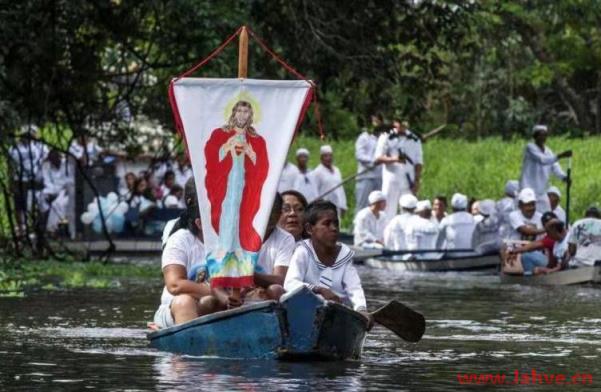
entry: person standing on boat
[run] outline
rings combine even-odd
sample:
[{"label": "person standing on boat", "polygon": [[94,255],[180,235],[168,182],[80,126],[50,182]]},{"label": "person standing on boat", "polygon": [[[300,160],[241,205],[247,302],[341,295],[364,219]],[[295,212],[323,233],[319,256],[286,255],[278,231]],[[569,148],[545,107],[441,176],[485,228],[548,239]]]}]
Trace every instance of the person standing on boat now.
[{"label": "person standing on boat", "polygon": [[294,236],[277,226],[279,220],[282,213],[283,200],[281,195],[277,192],[267,226],[263,243],[259,254],[254,276],[255,284],[260,288],[265,289],[265,297],[268,299],[278,300],[284,292],[283,286],[288,268],[295,246]]},{"label": "person standing on boat", "polygon": [[586,212],[584,219],[576,221],[570,229],[568,237],[569,249],[570,253],[573,257],[571,264],[575,266],[593,266],[596,262],[601,260],[601,214],[596,207],[590,207]]},{"label": "person standing on boat", "polygon": [[384,244],[386,249],[395,250],[395,251],[404,250],[407,248],[406,241],[406,226],[408,221],[413,214],[417,205],[418,200],[413,194],[405,194],[400,199],[399,203],[401,210],[401,214],[394,217],[386,226],[384,232]]},{"label": "person standing on boat", "polygon": [[[309,152],[306,148],[299,148],[296,152],[297,165],[299,172],[298,176],[296,177],[296,181],[292,189],[301,193],[308,202],[315,200],[319,196],[317,186],[316,180],[313,175],[312,170],[308,168]],[[286,190],[281,193],[283,194]]]},{"label": "person standing on boat", "polygon": [[355,142],[355,157],[357,161],[357,173],[364,173],[356,176],[355,187],[355,214],[369,205],[369,196],[373,191],[377,190],[381,187],[380,183],[382,167],[374,167],[375,150],[377,143],[377,137],[365,127]]},{"label": "person standing on boat", "polygon": [[303,286],[307,287],[315,293],[321,295],[324,299],[349,305],[356,311],[360,312],[367,318],[370,329],[373,324],[373,318],[367,311],[366,301],[360,278],[353,264],[353,258],[354,252],[344,244],[338,242],[339,226],[337,207],[329,201],[317,200],[309,205],[306,212],[306,227],[310,238],[300,241],[293,254],[284,285],[285,291],[291,291]]},{"label": "person standing on boat", "polygon": [[408,130],[408,124],[399,120],[394,120],[393,127],[388,133],[383,133],[379,136],[375,152],[375,163],[380,164],[384,164],[382,175],[382,190],[387,197],[387,208],[385,212],[388,219],[392,219],[397,213],[398,203],[401,196],[405,194],[418,192],[420,184],[420,180],[423,163],[421,142],[417,136]]},{"label": "person standing on boat", "polygon": [[223,303],[219,303],[219,298],[215,296],[206,280],[205,252],[194,180],[190,179],[186,185],[185,191],[186,197],[186,210],[184,214],[175,224],[170,233],[162,253],[162,271],[165,284],[161,298],[161,303],[154,316],[154,323],[157,328],[166,328],[191,320],[195,318],[227,307],[229,298],[221,298]]},{"label": "person standing on boat", "polygon": [[[256,258],[261,246],[261,237],[254,228],[253,221],[259,209],[261,192],[268,173],[269,165],[265,140],[259,135],[252,125],[253,121],[253,108],[249,102],[240,100],[233,107],[227,123],[223,127],[213,130],[209,139],[205,144],[206,168],[205,187],[210,190],[207,195],[211,208],[211,224],[219,239],[219,244],[214,253],[208,255],[210,272],[212,283],[224,287],[243,286],[252,286],[252,269],[256,262]],[[246,271],[240,277],[222,276],[216,274],[223,271],[222,267],[224,263],[236,264],[238,269]]]},{"label": "person standing on boat", "polygon": [[282,198],[283,202],[281,211],[281,215],[279,220],[278,225],[293,236],[295,241],[297,242],[305,238],[304,213],[308,205],[308,203],[304,196],[299,192],[292,190],[282,192]]},{"label": "person standing on boat", "polygon": [[519,181],[515,180],[508,180],[505,185],[505,196],[496,203],[496,213],[499,219],[499,236],[503,239],[508,237],[511,231],[511,227],[509,223],[509,214],[517,209],[517,197],[519,190]]},{"label": "person standing on boat", "polygon": [[[417,203],[414,215],[409,218],[406,225],[405,232],[407,250],[421,250],[436,249],[436,244],[439,231],[438,224],[431,221],[431,204],[429,200],[422,200]],[[417,259],[429,259],[438,257],[436,253],[417,253],[413,256]]]},{"label": "person standing on boat", "polygon": [[384,245],[384,230],[386,223],[384,212],[386,205],[386,197],[380,190],[370,192],[368,200],[369,206],[362,209],[358,212],[354,220],[354,245],[365,248],[374,248],[381,249]]},{"label": "person standing on boat", "polygon": [[337,188],[323,197],[324,200],[330,201],[337,206],[339,212],[339,216],[343,216],[347,209],[348,209],[346,195],[343,186],[339,186],[343,180],[339,169],[333,165],[333,150],[331,146],[327,145],[320,146],[320,155],[321,163],[314,169],[313,174],[317,184],[318,192],[320,196],[337,186]]},{"label": "person standing on boat", "polygon": [[566,214],[564,210],[560,205],[561,197],[561,193],[559,189],[555,186],[551,186],[547,191],[547,195],[549,199],[550,205],[550,210],[555,213],[559,220],[567,224],[566,219]]},{"label": "person standing on boat", "polygon": [[[468,203],[467,196],[456,192],[452,197],[451,202],[453,213],[448,216],[440,223],[437,244],[437,249],[471,249],[473,232],[476,224],[473,216],[467,211]],[[459,252],[457,255],[461,255]]]},{"label": "person standing on boat", "polygon": [[563,181],[568,181],[568,178],[561,168],[558,161],[560,159],[572,156],[572,151],[568,150],[556,155],[545,144],[548,134],[548,129],[546,125],[537,124],[532,129],[532,134],[535,142],[528,143],[524,151],[520,183],[520,189],[529,188],[533,190],[536,196],[537,210],[541,213],[551,210],[548,197],[546,193],[548,186],[550,173]]}]

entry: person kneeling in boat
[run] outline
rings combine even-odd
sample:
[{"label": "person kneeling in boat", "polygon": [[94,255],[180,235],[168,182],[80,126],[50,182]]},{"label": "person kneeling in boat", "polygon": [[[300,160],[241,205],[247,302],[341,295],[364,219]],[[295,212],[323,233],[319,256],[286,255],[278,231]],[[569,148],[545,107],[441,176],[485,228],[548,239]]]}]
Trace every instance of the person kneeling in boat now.
[{"label": "person kneeling in boat", "polygon": [[541,226],[545,228],[546,234],[542,239],[529,242],[517,248],[508,250],[506,257],[511,258],[518,254],[522,254],[521,261],[523,270],[523,274],[527,276],[538,273],[543,268],[553,268],[557,265],[553,254],[553,250],[555,245],[555,241],[548,228],[547,224],[553,220],[557,220],[557,216],[553,212],[549,211],[543,214],[540,220]]},{"label": "person kneeling in boat", "polygon": [[546,267],[535,267],[535,274],[546,274],[562,270],[567,268],[571,256],[569,251],[568,232],[564,223],[558,218],[552,218],[545,226],[549,235],[555,242],[552,251],[553,259],[554,261],[552,266]]},{"label": "person kneeling in boat", "polygon": [[308,205],[305,216],[306,230],[310,238],[299,242],[292,257],[284,285],[287,292],[304,285],[327,300],[349,305],[356,311],[360,312],[367,318],[369,329],[373,324],[373,318],[367,311],[366,300],[359,276],[352,262],[354,252],[344,244],[338,243],[339,223],[336,206],[328,201],[318,200]]},{"label": "person kneeling in boat", "polygon": [[354,245],[365,248],[378,249],[382,249],[384,245],[383,233],[387,221],[384,211],[386,207],[386,196],[380,191],[376,190],[371,192],[368,197],[369,205],[358,212],[354,220]]},{"label": "person kneeling in boat", "polygon": [[269,299],[278,300],[280,296],[284,293],[283,285],[296,244],[293,235],[277,226],[279,220],[282,213],[283,200],[280,194],[277,192],[267,226],[265,238],[259,253],[254,278],[255,283],[258,287],[247,294],[247,298],[250,297],[257,299]]},{"label": "person kneeling in boat", "polygon": [[[161,298],[161,304],[154,316],[154,325],[159,328],[167,328],[216,311],[222,308],[207,282],[204,265],[205,259],[205,250],[202,242],[203,238],[196,193],[193,179],[190,179],[186,185],[186,212],[179,220],[166,242],[162,255],[162,270],[165,284]],[[190,280],[189,276],[194,271],[200,271],[194,280]]]}]

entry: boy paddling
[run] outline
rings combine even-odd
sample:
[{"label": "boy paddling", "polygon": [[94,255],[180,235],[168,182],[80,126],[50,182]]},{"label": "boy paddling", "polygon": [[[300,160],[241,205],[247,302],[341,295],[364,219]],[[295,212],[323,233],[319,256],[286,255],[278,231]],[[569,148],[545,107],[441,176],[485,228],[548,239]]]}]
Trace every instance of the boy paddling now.
[{"label": "boy paddling", "polygon": [[319,200],[309,205],[305,215],[306,219],[305,228],[310,238],[299,243],[294,251],[286,277],[284,287],[287,292],[304,285],[327,300],[351,305],[353,309],[363,314],[368,320],[369,329],[373,324],[373,318],[367,311],[365,296],[358,274],[352,262],[353,251],[345,245],[337,242],[339,231],[339,223],[336,206],[331,202]]}]

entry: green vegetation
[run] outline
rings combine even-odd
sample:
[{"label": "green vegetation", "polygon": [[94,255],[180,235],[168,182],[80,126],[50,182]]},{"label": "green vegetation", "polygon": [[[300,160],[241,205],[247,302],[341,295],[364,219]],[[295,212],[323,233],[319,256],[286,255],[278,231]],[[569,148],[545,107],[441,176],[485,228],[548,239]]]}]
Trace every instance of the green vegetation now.
[{"label": "green vegetation", "polygon": [[[519,179],[523,150],[527,141],[519,137],[505,142],[499,137],[486,138],[476,141],[442,138],[438,137],[423,143],[425,166],[419,198],[431,198],[440,194],[449,197],[456,191],[478,199],[489,198],[498,199],[502,197],[505,182],[510,179]],[[587,206],[600,201],[601,185],[599,178],[601,171],[601,160],[596,158],[601,150],[601,137],[578,139],[563,137],[553,137],[548,140],[548,146],[557,153],[571,148],[574,153],[572,171],[571,208],[572,220],[582,216]],[[356,162],[354,158],[354,140],[336,141],[328,140],[323,142],[333,145],[335,163],[345,177],[356,173]],[[319,159],[319,147],[322,143],[318,138],[306,137],[298,137],[292,145],[289,156],[290,161],[294,162],[294,152],[301,146],[309,149],[311,153],[310,160],[311,167],[317,166]],[[354,181],[345,185],[350,211],[354,212]],[[565,207],[565,185],[554,178],[553,183],[559,187],[563,194],[562,202]],[[343,218],[342,227],[350,227],[352,217],[348,214]],[[561,160],[561,165],[567,172],[567,160]]]},{"label": "green vegetation", "polygon": [[40,261],[36,260],[30,261],[22,260],[18,262],[2,262],[0,272],[0,296],[23,296],[30,290],[50,290],[80,288],[112,288],[120,286],[122,282],[132,279],[143,279],[160,278],[159,266],[123,264],[92,262],[72,262]]}]

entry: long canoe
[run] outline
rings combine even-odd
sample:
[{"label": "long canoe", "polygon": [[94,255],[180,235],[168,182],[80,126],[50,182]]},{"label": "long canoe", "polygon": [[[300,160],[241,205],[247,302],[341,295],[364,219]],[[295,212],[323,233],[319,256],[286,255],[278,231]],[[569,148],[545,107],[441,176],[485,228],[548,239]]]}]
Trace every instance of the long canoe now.
[{"label": "long canoe", "polygon": [[367,320],[360,314],[342,305],[325,301],[305,287],[286,294],[280,302],[265,301],[200,317],[182,324],[152,332],[147,335],[150,346],[163,351],[196,356],[212,356],[224,358],[301,359],[358,359],[361,355],[363,344],[367,331]]},{"label": "long canoe", "polygon": [[501,283],[508,284],[537,285],[567,285],[589,283],[601,283],[601,263],[597,262],[596,266],[583,266],[564,270],[548,274],[533,275],[529,276],[520,275],[516,275],[501,273],[500,276]]},{"label": "long canoe", "polygon": [[440,257],[423,259],[413,258],[410,252],[400,255],[372,257],[365,260],[365,264],[371,267],[402,271],[429,272],[460,271],[464,271],[495,268],[500,264],[500,258],[498,254],[476,254],[462,255],[450,253],[441,253]]}]

